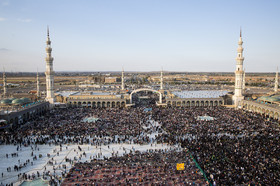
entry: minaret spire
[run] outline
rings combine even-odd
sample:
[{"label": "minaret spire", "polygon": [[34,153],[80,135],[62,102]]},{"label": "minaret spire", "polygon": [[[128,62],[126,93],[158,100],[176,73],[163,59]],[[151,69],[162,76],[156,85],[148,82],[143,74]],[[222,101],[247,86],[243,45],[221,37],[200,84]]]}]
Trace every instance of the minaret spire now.
[{"label": "minaret spire", "polygon": [[37,98],[41,97],[40,96],[40,91],[39,82],[40,84],[39,80],[39,76],[38,69],[37,70]]},{"label": "minaret spire", "polygon": [[49,27],[47,27],[47,39],[46,44],[47,44],[46,48],[46,52],[47,54],[45,59],[46,63],[46,73],[45,71],[46,79],[46,88],[47,92],[46,101],[49,101],[52,105],[55,101],[54,94],[54,79],[53,62],[53,58],[51,54],[52,51],[50,38],[49,35]]},{"label": "minaret spire", "polygon": [[275,84],[274,91],[277,92],[278,90],[279,83],[278,82],[278,65],[277,68],[275,79]]},{"label": "minaret spire", "polygon": [[237,53],[236,62],[235,79],[235,92],[233,98],[233,102],[236,107],[241,106],[241,102],[244,98],[243,94],[242,96],[243,81],[243,77],[244,73],[243,68],[243,63],[244,59],[243,54],[243,50],[242,43],[243,45],[242,37],[242,33],[240,28],[240,37],[238,43]]},{"label": "minaret spire", "polygon": [[5,71],[5,69],[3,66],[3,97],[6,97],[7,95],[7,79]]},{"label": "minaret spire", "polygon": [[160,82],[160,90],[163,90],[163,69],[161,69],[161,73]]},{"label": "minaret spire", "polygon": [[124,80],[124,68],[122,66],[122,75],[121,84],[122,82],[121,86],[121,90],[124,90],[125,89]]}]

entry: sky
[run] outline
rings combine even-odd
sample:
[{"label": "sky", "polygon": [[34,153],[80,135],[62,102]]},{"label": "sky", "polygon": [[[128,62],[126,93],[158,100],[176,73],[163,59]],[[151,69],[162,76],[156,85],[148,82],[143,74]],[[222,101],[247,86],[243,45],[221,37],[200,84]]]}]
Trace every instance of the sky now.
[{"label": "sky", "polygon": [[0,0],[0,68],[10,72],[26,72],[45,71],[46,42],[47,26],[49,26],[53,52],[55,71],[121,71],[122,67],[127,71],[159,71],[198,72],[233,72],[235,69],[240,26],[242,30],[244,53],[244,67],[246,72],[275,72],[280,60],[280,0],[274,0],[144,0],[49,0],[45,1],[31,0]]}]

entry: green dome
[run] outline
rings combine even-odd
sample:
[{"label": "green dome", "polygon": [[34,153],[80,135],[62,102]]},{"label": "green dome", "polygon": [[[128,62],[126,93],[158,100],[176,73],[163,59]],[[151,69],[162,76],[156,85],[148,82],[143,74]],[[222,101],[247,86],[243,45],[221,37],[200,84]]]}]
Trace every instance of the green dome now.
[{"label": "green dome", "polygon": [[12,104],[22,104],[22,100],[20,99],[14,99],[12,102]]},{"label": "green dome", "polygon": [[3,99],[3,101],[2,99],[0,103],[3,104],[9,104],[13,101],[10,99]]},{"label": "green dome", "polygon": [[269,97],[270,96],[268,96],[262,96],[257,99],[260,100],[266,101]]},{"label": "green dome", "polygon": [[279,102],[280,100],[280,96],[270,96],[272,97],[268,96],[260,96],[262,97],[258,98],[258,100],[272,102]]},{"label": "green dome", "polygon": [[21,98],[20,101],[21,99],[22,103],[27,103],[32,101],[28,98]]},{"label": "green dome", "polygon": [[280,101],[280,96],[272,96],[270,99],[275,102],[276,102]]}]

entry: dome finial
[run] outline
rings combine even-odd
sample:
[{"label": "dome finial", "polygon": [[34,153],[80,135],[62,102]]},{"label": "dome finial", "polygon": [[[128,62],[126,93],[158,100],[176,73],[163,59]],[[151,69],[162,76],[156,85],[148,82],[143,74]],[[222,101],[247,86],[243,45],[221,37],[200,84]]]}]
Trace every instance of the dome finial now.
[{"label": "dome finial", "polygon": [[242,30],[240,26],[240,37],[242,37]]},{"label": "dome finial", "polygon": [[47,35],[49,38],[49,26],[47,26]]}]

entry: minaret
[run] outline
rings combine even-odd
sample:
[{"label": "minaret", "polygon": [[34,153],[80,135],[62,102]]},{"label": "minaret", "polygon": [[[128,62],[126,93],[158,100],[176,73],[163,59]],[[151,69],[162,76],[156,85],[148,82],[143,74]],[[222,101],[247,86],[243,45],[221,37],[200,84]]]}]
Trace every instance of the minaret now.
[{"label": "minaret", "polygon": [[39,74],[37,69],[37,98],[41,97],[40,96],[40,91],[39,82],[40,84],[39,79]]},{"label": "minaret", "polygon": [[3,97],[6,97],[7,95],[7,78],[5,72],[5,68],[3,71]]},{"label": "minaret", "polygon": [[244,67],[243,76],[242,82],[242,86],[243,94],[245,91],[245,81],[246,83],[245,78],[245,69]]},{"label": "minaret", "polygon": [[121,86],[121,90],[124,90],[125,89],[124,80],[124,69],[122,67],[122,75],[121,84],[122,82]]},{"label": "minaret", "polygon": [[49,35],[49,27],[47,30],[47,38],[46,45],[47,43],[46,50],[47,55],[45,59],[46,63],[46,73],[45,71],[46,79],[46,89],[47,93],[46,97],[46,101],[49,101],[52,105],[55,101],[54,96],[54,79],[53,62],[53,57],[51,55],[52,50],[51,45],[51,43]]},{"label": "minaret", "polygon": [[163,90],[163,70],[161,70],[160,84],[160,90]]},{"label": "minaret", "polygon": [[275,84],[274,91],[277,92],[278,90],[278,84],[279,86],[278,79],[278,66],[277,69],[275,79]]},{"label": "minaret", "polygon": [[243,63],[244,59],[243,54],[243,50],[242,43],[243,45],[242,37],[242,33],[240,28],[240,37],[239,39],[237,53],[238,53],[236,59],[236,63],[235,80],[235,92],[233,98],[233,102],[236,108],[237,107],[241,105],[241,102],[244,98],[244,96],[242,96],[242,87],[243,83],[242,81],[242,77],[244,73],[243,68]]}]

